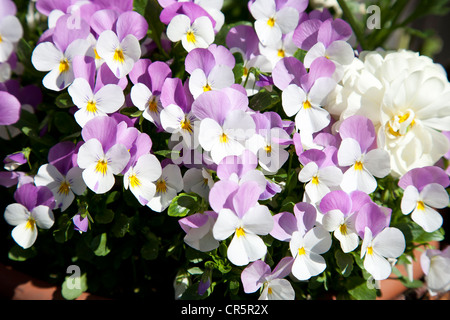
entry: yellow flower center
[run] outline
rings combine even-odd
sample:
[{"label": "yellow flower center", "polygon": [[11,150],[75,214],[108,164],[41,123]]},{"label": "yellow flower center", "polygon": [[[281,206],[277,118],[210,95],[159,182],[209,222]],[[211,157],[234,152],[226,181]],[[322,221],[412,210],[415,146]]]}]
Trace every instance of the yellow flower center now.
[{"label": "yellow flower center", "polygon": [[129,176],[129,181],[131,188],[135,188],[141,186],[141,182],[140,181],[136,176],[136,174],[133,174]]},{"label": "yellow flower center", "polygon": [[95,58],[96,60],[100,60],[101,58],[98,54],[97,50],[94,48],[94,52]]},{"label": "yellow flower center", "polygon": [[406,134],[415,124],[415,116],[413,112],[411,111],[407,111],[407,112],[396,115],[387,123],[387,134],[395,138],[400,137]]},{"label": "yellow flower center", "polygon": [[67,72],[69,69],[70,68],[68,59],[66,58],[65,58],[61,60],[59,66],[59,72],[62,73]]},{"label": "yellow flower center", "polygon": [[270,295],[274,292],[273,291],[271,287],[269,287],[267,293],[268,291],[269,296]]},{"label": "yellow flower center", "polygon": [[279,57],[284,58],[285,56],[285,51],[283,49],[279,49],[277,54],[278,56]]},{"label": "yellow flower center", "polygon": [[248,76],[249,71],[247,67],[244,67],[243,70],[243,76],[246,77]]},{"label": "yellow flower center", "polygon": [[0,43],[4,42],[3,41],[1,34],[0,37]]},{"label": "yellow flower center", "polygon": [[26,231],[27,230],[29,229],[34,230],[36,223],[35,219],[31,217],[27,220],[25,227]]},{"label": "yellow flower center", "polygon": [[100,160],[98,160],[95,169],[95,171],[101,173],[103,175],[105,175],[107,171],[107,161],[102,159]]},{"label": "yellow flower center", "polygon": [[165,193],[167,191],[167,187],[166,183],[164,179],[161,179],[156,182],[156,192],[159,193]]},{"label": "yellow flower center", "polygon": [[360,161],[356,161],[354,165],[354,169],[357,171],[361,171],[363,168],[363,163]]},{"label": "yellow flower center", "polygon": [[264,149],[268,155],[270,155],[272,150],[271,145],[266,145],[264,148]]},{"label": "yellow flower center", "polygon": [[341,224],[339,228],[341,234],[343,235],[347,235],[347,227],[345,223],[343,224]]},{"label": "yellow flower center", "polygon": [[92,113],[96,113],[97,111],[96,103],[94,101],[90,100],[89,100],[86,106],[86,108],[87,112]]},{"label": "yellow flower center", "polygon": [[319,180],[318,176],[314,176],[311,181],[312,184],[317,185],[319,184]]},{"label": "yellow flower center", "polygon": [[370,245],[370,247],[367,247],[367,254],[369,255],[373,255],[373,249]]},{"label": "yellow flower center", "polygon": [[311,107],[311,102],[310,104],[309,100],[306,100],[303,104],[303,108],[306,109],[312,108]]},{"label": "yellow flower center", "polygon": [[194,43],[196,42],[196,38],[194,33],[192,31],[188,31],[186,34],[187,41],[190,43]]},{"label": "yellow flower center", "polygon": [[298,256],[301,256],[306,254],[304,247],[302,247],[298,249]]},{"label": "yellow flower center", "polygon": [[191,123],[189,119],[186,118],[180,122],[180,125],[182,129],[188,131],[190,133],[192,133],[192,127]]},{"label": "yellow flower center", "polygon": [[236,229],[236,236],[239,237],[245,236],[245,232],[243,228],[241,227],[240,227]]},{"label": "yellow flower center", "polygon": [[425,206],[423,201],[418,201],[417,204],[417,209],[422,211],[425,210]]},{"label": "yellow flower center", "polygon": [[220,137],[220,142],[222,143],[226,143],[228,142],[228,138],[226,134],[224,133],[222,133]]},{"label": "yellow flower center", "polygon": [[269,27],[274,27],[275,23],[275,18],[271,17],[267,22],[267,25],[271,26]]},{"label": "yellow flower center", "polygon": [[210,85],[209,84],[205,84],[207,85],[203,86],[203,91],[205,92],[213,90],[212,89]]},{"label": "yellow flower center", "polygon": [[67,196],[69,193],[70,188],[70,184],[66,181],[64,180],[60,185],[59,190],[58,188],[58,193]]},{"label": "yellow flower center", "polygon": [[155,100],[154,98],[149,101],[148,106],[150,112],[157,113],[158,111],[158,105],[156,99]]},{"label": "yellow flower center", "polygon": [[119,62],[119,63],[123,64],[125,59],[124,56],[123,50],[119,48],[116,48],[114,54],[113,59],[115,62]]}]

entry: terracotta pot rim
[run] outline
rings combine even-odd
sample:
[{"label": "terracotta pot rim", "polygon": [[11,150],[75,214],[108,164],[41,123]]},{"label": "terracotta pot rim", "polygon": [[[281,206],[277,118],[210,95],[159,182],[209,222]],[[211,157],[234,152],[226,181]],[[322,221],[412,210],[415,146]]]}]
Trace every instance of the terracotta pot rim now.
[{"label": "terracotta pot rim", "polygon": [[[59,287],[42,280],[36,278],[14,269],[12,266],[0,262],[0,284],[1,282],[0,298],[12,300],[64,300]],[[105,300],[106,298],[91,294],[87,292],[83,292],[76,300]]]}]

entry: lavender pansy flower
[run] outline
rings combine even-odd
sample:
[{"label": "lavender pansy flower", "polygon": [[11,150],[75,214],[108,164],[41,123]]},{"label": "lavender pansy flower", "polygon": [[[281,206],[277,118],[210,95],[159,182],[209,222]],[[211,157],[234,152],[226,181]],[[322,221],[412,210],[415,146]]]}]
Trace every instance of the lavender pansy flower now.
[{"label": "lavender pansy flower", "polygon": [[[255,19],[255,30],[262,44],[266,45],[274,43],[280,40],[283,34],[286,34],[292,31],[297,27],[299,20],[299,11],[295,8],[286,3],[284,6],[280,6],[281,1],[269,0],[257,0],[249,5],[250,12]],[[306,1],[301,1],[301,3],[307,5]]]},{"label": "lavender pansy flower", "polygon": [[99,34],[96,46],[96,50],[99,56],[105,60],[105,62],[117,78],[124,78],[133,68],[134,64],[138,61],[141,56],[141,50],[139,40],[145,37],[148,25],[144,18],[136,12],[125,12],[119,15],[114,23],[114,13],[109,17],[109,21],[115,25],[115,28],[110,29],[101,24],[93,27]]},{"label": "lavender pansy flower", "polygon": [[234,83],[234,75],[232,70],[235,63],[234,58],[229,50],[222,46],[212,45],[214,49],[210,48],[206,49],[200,48],[193,49],[187,56],[185,62],[187,72],[190,73],[189,84],[189,88],[194,98],[196,98],[205,91],[218,90],[229,87]]},{"label": "lavender pansy flower", "polygon": [[306,194],[312,203],[316,203],[322,199],[325,195],[329,193],[331,189],[334,189],[340,185],[343,177],[342,171],[335,165],[329,155],[324,151],[315,149],[311,149],[303,152],[299,157],[300,161],[304,166],[299,173],[298,177],[299,181],[306,183],[305,188]]},{"label": "lavender pansy flower", "polygon": [[156,186],[156,192],[153,198],[149,200],[147,204],[152,210],[157,212],[161,212],[167,208],[170,204],[172,200],[178,193],[182,191],[183,187],[183,180],[179,166],[171,163],[166,164],[162,163],[162,171],[161,175],[157,180],[155,184]]},{"label": "lavender pansy flower", "polygon": [[27,163],[27,160],[23,152],[16,152],[18,153],[11,154],[5,157],[3,161],[4,165],[4,168],[9,171],[11,171],[15,170],[20,166],[23,164]]},{"label": "lavender pansy flower", "polygon": [[270,234],[276,239],[283,241],[290,241],[294,232],[298,232],[301,237],[308,231],[312,229],[316,223],[317,211],[314,206],[309,203],[305,202],[298,202],[294,207],[294,214],[287,212],[282,212],[277,214],[273,216],[274,222],[274,227]]},{"label": "lavender pansy flower", "polygon": [[450,184],[450,179],[443,169],[434,166],[412,169],[399,179],[399,185],[404,191],[401,204],[402,213],[406,215],[411,213],[411,218],[427,232],[431,232],[435,231],[441,227],[443,223],[443,218],[439,212],[435,210],[447,207],[449,203],[449,196],[446,189]]},{"label": "lavender pansy flower", "polygon": [[[166,33],[168,38],[173,42],[181,41],[183,48],[188,52],[196,48],[206,48],[213,43],[215,36],[214,28],[215,22],[214,25],[205,10],[206,15],[202,15],[194,14],[193,17],[185,14],[177,14],[171,18],[170,22],[168,25]],[[204,10],[198,6],[193,8],[196,11]],[[182,7],[187,9],[188,3]],[[161,15],[162,17],[165,12],[163,11]]]},{"label": "lavender pansy flower", "polygon": [[87,231],[89,227],[89,219],[87,216],[83,218],[80,213],[77,213],[72,219],[74,226],[74,230],[81,232],[79,233],[87,232]]},{"label": "lavender pansy flower", "polygon": [[270,268],[264,261],[258,260],[248,265],[241,273],[241,279],[245,293],[252,293],[263,287],[259,300],[295,300],[295,292],[289,281],[283,278],[289,276],[293,261],[293,257],[286,257],[281,259],[273,271]]},{"label": "lavender pansy flower", "polygon": [[50,71],[43,79],[43,85],[48,89],[56,91],[60,91],[67,87],[73,82],[74,78],[72,63],[73,58],[78,55],[84,56],[91,46],[87,38],[89,34],[89,26],[82,18],[80,22],[80,28],[76,29],[69,29],[68,19],[70,19],[70,15],[64,15],[58,19],[52,39],[53,42],[42,42],[34,49],[31,60],[35,68],[39,71],[45,72]]},{"label": "lavender pansy flower", "polygon": [[336,83],[331,77],[335,69],[334,63],[325,58],[320,58],[316,59],[307,73],[305,68],[301,62],[295,58],[291,57],[279,61],[273,71],[274,84],[282,90],[282,105],[285,112],[289,117],[294,116],[297,129],[303,132],[311,134],[319,131],[326,127],[330,122],[330,114],[322,107],[327,96],[336,85]]},{"label": "lavender pansy flower", "polygon": [[4,215],[6,222],[14,227],[11,234],[16,243],[25,249],[30,248],[36,241],[38,233],[38,227],[44,229],[50,229],[54,223],[54,218],[52,210],[54,207],[54,199],[52,193],[48,188],[43,186],[37,187],[32,184],[25,184],[16,190],[14,197],[17,203],[10,204],[6,207]]},{"label": "lavender pansy flower", "polygon": [[187,217],[180,219],[179,223],[182,229],[186,232],[186,236],[184,238],[184,242],[193,248],[203,252],[207,252],[215,249],[219,246],[219,242],[213,236],[212,229],[217,219],[217,213],[213,211],[206,211],[203,213],[196,213]]},{"label": "lavender pansy flower", "polygon": [[243,184],[239,187],[237,192],[230,196],[227,206],[219,211],[218,217],[213,229],[213,234],[214,238],[220,241],[228,238],[233,234],[233,238],[228,247],[227,254],[228,259],[234,264],[239,266],[246,265],[250,262],[260,259],[266,254],[267,248],[263,241],[259,236],[268,234],[273,229],[273,220],[268,208],[257,203],[261,192],[261,190],[257,183],[250,181]]},{"label": "lavender pansy flower", "polygon": [[65,211],[73,201],[76,195],[82,195],[87,187],[82,178],[82,170],[77,166],[73,156],[78,149],[71,141],[58,143],[50,149],[48,159],[49,163],[41,165],[34,179],[36,186],[47,186],[52,192],[56,202],[55,207]]},{"label": "lavender pansy flower", "polygon": [[107,117],[96,117],[88,122],[82,129],[82,136],[85,142],[80,148],[77,161],[79,166],[83,171],[82,176],[87,186],[96,193],[101,194],[107,192],[113,187],[115,180],[114,175],[120,174],[128,163],[130,155],[125,145],[117,142],[117,124],[114,119]]},{"label": "lavender pansy flower", "polygon": [[194,114],[200,119],[199,142],[203,149],[210,152],[212,160],[218,164],[225,156],[232,155],[241,155],[245,148],[244,145],[245,141],[253,135],[255,131],[255,124],[250,115],[246,112],[248,109],[248,99],[246,95],[237,90],[231,88],[227,88],[219,91],[209,91],[204,93],[195,100],[192,107]]},{"label": "lavender pansy flower", "polygon": [[341,190],[336,190],[329,193],[323,197],[320,203],[320,210],[323,214],[322,223],[326,230],[333,233],[340,243],[342,251],[346,253],[355,250],[359,243],[359,238],[355,223],[359,211],[364,204],[372,202],[370,198],[366,193],[359,191],[354,191],[349,194]]},{"label": "lavender pansy flower", "polygon": [[[68,91],[74,103],[79,109],[74,115],[75,118],[78,124],[82,127],[90,120],[94,118],[94,117],[103,116],[116,112],[125,102],[125,98],[122,90],[119,85],[111,83],[103,86],[92,83],[90,75],[88,79],[81,77],[76,77],[72,84],[69,86]],[[89,57],[84,57],[88,62],[85,64],[91,64],[90,72],[95,72],[95,66],[93,58]],[[75,63],[75,59],[73,60],[74,67],[78,66],[80,62]]]},{"label": "lavender pansy flower", "polygon": [[450,271],[448,267],[450,263],[450,247],[448,247],[443,250],[433,249],[428,249],[421,254],[420,261],[421,267],[425,274],[425,280],[428,291],[432,296],[434,296],[442,292],[448,292],[450,289]]},{"label": "lavender pansy flower", "polygon": [[161,94],[161,101],[163,108],[160,114],[161,124],[164,130],[172,134],[171,140],[176,141],[180,135],[181,137],[183,145],[192,150],[196,145],[194,140],[196,132],[194,128],[198,128],[197,119],[191,110],[193,99],[190,93],[186,91],[186,85],[183,85],[181,79],[175,78],[168,78],[165,82]]},{"label": "lavender pansy flower", "polygon": [[349,192],[356,190],[360,190],[370,194],[377,188],[377,182],[375,177],[382,178],[388,175],[391,171],[389,154],[384,150],[376,148],[376,137],[374,125],[370,120],[362,116],[356,115],[343,120],[339,128],[339,133],[342,140],[338,153],[339,166],[348,167],[344,173],[341,187],[344,191]]},{"label": "lavender pansy flower", "polygon": [[166,63],[157,61],[152,63],[150,61],[141,59],[135,66],[130,73],[130,78],[134,84],[131,90],[130,96],[133,103],[139,110],[143,111],[143,117],[147,120],[155,124],[157,127],[162,129],[161,126],[160,113],[163,107],[160,98],[164,85],[165,80],[171,76],[171,69]]}]

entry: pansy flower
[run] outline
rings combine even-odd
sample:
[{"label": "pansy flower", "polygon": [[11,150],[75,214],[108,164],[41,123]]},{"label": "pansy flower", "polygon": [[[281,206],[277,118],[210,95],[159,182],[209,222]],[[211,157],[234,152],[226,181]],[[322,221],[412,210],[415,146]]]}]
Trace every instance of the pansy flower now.
[{"label": "pansy flower", "polygon": [[11,234],[16,243],[25,249],[30,248],[36,241],[38,234],[38,228],[49,229],[54,225],[54,216],[52,211],[54,207],[54,200],[52,192],[47,187],[43,186],[37,187],[30,183],[23,185],[15,191],[14,196],[17,203],[10,204],[6,207],[4,215],[6,222],[14,227]]}]

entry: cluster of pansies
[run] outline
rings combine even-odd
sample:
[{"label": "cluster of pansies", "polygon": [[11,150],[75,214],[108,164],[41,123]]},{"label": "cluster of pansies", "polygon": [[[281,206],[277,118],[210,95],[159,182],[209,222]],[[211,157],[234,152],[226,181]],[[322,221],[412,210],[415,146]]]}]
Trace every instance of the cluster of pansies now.
[{"label": "cluster of pansies", "polygon": [[[167,214],[178,222],[184,245],[210,255],[210,263],[186,281],[200,296],[213,290],[212,283],[221,282],[213,273],[223,261],[237,270],[245,293],[261,291],[260,299],[293,299],[302,295],[298,285],[317,278],[330,268],[347,278],[354,260],[363,272],[362,278],[378,281],[389,277],[397,260],[411,255],[414,239],[404,233],[414,224],[437,239],[442,236],[443,217],[437,210],[449,206],[449,171],[450,85],[443,69],[429,58],[410,51],[386,52],[359,52],[351,46],[352,29],[346,21],[335,17],[327,10],[308,10],[309,0],[253,0],[248,2],[248,11],[255,21],[228,26],[222,45],[214,42],[226,26],[222,1],[191,1],[159,0],[160,22],[164,26],[162,35],[156,34],[155,23],[133,9],[133,1],[55,1],[36,0],[36,8],[40,14],[47,17],[48,27],[41,35],[31,55],[32,66],[42,75],[42,91],[55,93],[70,107],[64,110],[76,123],[75,134],[53,144],[34,172],[14,171],[29,160],[31,150],[8,155],[5,159],[6,174],[2,176],[2,185],[14,189],[15,203],[6,206],[5,221],[14,227],[11,236],[24,249],[32,247],[37,240],[38,229],[51,229],[57,216],[73,207],[70,224],[82,237],[96,229],[88,198],[106,196],[114,190],[132,194],[141,207],[147,207],[148,215]],[[11,9],[0,11],[0,69],[5,70],[14,63],[13,47],[23,35],[12,2],[4,0],[1,5]],[[448,251],[430,250],[423,254],[422,264],[433,293],[449,289]],[[0,89],[0,125],[9,126],[19,121],[20,109],[29,99],[2,82]]]}]

